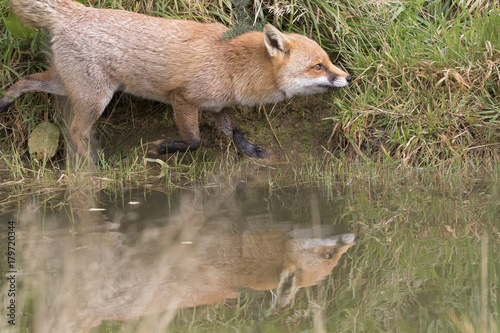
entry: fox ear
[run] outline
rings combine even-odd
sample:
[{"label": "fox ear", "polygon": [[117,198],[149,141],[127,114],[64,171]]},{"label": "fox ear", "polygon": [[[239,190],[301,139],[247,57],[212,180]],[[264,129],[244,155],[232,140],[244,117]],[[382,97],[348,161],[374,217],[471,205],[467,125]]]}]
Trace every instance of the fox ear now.
[{"label": "fox ear", "polygon": [[270,24],[266,24],[263,29],[264,39],[265,44],[269,54],[273,56],[277,55],[280,52],[286,53],[288,50],[288,45],[289,41],[287,37],[280,31]]},{"label": "fox ear", "polygon": [[279,307],[284,307],[288,305],[293,301],[294,297],[297,292],[299,288],[298,278],[299,271],[297,267],[289,267],[291,268],[286,268],[282,271],[280,275],[280,279],[277,291],[277,303]]}]

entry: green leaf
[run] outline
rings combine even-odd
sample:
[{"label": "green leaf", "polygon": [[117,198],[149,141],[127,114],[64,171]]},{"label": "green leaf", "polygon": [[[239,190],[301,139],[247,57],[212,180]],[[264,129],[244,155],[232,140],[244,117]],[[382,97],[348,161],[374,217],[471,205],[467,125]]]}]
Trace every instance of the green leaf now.
[{"label": "green leaf", "polygon": [[28,146],[30,155],[34,158],[39,160],[52,158],[55,154],[57,150],[59,142],[60,132],[59,127],[51,123],[45,122],[37,125],[32,132],[28,140]]},{"label": "green leaf", "polygon": [[14,37],[18,38],[33,39],[35,34],[35,32],[33,28],[29,26],[25,25],[20,22],[18,18],[15,14],[11,12],[4,20],[5,25]]}]

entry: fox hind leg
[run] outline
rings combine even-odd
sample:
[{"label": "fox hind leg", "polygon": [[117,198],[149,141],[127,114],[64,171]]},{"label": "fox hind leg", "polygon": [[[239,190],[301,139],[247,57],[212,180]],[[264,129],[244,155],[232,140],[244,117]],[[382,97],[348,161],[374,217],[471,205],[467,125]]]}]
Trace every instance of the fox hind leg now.
[{"label": "fox hind leg", "polygon": [[270,157],[268,153],[262,147],[258,145],[254,145],[247,141],[243,134],[237,125],[233,114],[229,109],[225,108],[218,112],[214,112],[213,114],[222,132],[232,139],[238,150],[248,156],[252,158],[263,159],[269,159]]},{"label": "fox hind leg", "polygon": [[73,118],[71,122],[69,131],[71,140],[75,146],[80,156],[85,157],[88,155],[94,165],[98,165],[98,156],[96,148],[91,137],[92,128],[113,96],[114,90],[110,87],[107,89],[101,89],[98,87],[92,87],[92,89],[84,90],[80,90],[71,96]]},{"label": "fox hind leg", "polygon": [[[82,156],[89,154],[91,159],[94,164],[98,164],[98,156],[96,150],[90,142],[90,134],[92,127],[104,110],[105,107],[110,101],[114,91],[110,86],[108,89],[100,89],[95,86],[94,82],[79,82],[78,89],[72,89],[77,93],[68,93],[55,67],[51,67],[47,71],[26,76],[18,81],[8,89],[0,100],[0,112],[6,110],[18,98],[25,93],[39,91],[62,96],[69,96],[72,103],[73,118],[70,127],[70,136],[77,149],[78,153]],[[85,89],[85,87],[92,87],[92,89]]]},{"label": "fox hind leg", "polygon": [[21,96],[25,93],[39,91],[64,96],[68,95],[59,76],[54,67],[50,67],[47,71],[26,76],[18,81],[8,89],[0,100],[0,112],[4,111]]}]

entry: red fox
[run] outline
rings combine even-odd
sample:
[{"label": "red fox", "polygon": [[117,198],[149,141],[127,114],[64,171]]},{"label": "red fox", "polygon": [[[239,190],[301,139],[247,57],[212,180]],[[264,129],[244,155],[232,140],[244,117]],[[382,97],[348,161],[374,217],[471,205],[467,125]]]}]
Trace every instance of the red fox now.
[{"label": "red fox", "polygon": [[0,100],[0,111],[4,110],[25,92],[39,91],[68,96],[72,104],[73,116],[70,126],[70,136],[80,155],[89,157],[97,165],[98,157],[95,147],[90,144],[91,129],[117,90],[142,97],[173,104],[175,122],[182,141],[163,141],[159,146],[159,153],[194,150],[200,146],[198,115],[199,110],[211,111],[224,134],[231,138],[238,149],[249,157],[266,159],[270,156],[261,146],[252,144],[245,139],[228,107],[237,104],[250,106],[278,102],[293,96],[320,93],[347,86],[352,77],[333,65],[325,51],[313,40],[299,34],[284,34],[268,23],[261,32],[249,32],[228,40],[221,39],[222,34],[229,29],[218,23],[201,23],[193,21],[159,18],[126,11],[87,7],[73,0],[10,0],[12,9],[26,24],[49,30],[52,37],[51,45],[53,56],[51,67],[45,72],[27,76],[11,86]]}]

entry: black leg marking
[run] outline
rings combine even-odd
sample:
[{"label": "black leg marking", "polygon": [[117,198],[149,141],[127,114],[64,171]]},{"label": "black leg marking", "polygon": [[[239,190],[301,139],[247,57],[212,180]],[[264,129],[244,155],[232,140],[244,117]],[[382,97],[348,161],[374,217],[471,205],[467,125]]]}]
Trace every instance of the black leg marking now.
[{"label": "black leg marking", "polygon": [[5,97],[1,99],[0,100],[0,113],[5,111],[7,110],[9,106],[13,104],[15,100],[14,100],[10,98]]},{"label": "black leg marking", "polygon": [[200,141],[184,142],[186,141],[163,141],[158,144],[157,154],[160,155],[168,153],[179,152],[193,151],[199,148],[200,146]]},{"label": "black leg marking", "polygon": [[263,159],[269,159],[270,157],[268,153],[259,145],[254,145],[247,141],[240,129],[237,128],[233,130],[233,140],[237,148],[246,155],[252,158]]}]

